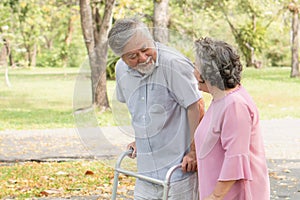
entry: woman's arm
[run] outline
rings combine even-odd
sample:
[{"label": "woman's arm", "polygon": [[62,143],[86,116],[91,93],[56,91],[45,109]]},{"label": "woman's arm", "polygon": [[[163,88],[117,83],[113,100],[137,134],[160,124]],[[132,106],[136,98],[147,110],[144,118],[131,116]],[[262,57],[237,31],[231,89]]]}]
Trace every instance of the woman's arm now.
[{"label": "woman's arm", "polygon": [[234,180],[230,181],[218,181],[216,185],[212,194],[204,199],[205,200],[222,200],[229,191],[236,181]]}]

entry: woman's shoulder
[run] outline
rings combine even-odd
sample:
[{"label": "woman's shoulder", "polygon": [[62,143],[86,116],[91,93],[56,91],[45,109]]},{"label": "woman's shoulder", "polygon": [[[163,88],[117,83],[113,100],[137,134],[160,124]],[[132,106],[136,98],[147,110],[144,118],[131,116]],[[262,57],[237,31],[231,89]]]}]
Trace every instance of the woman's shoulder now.
[{"label": "woman's shoulder", "polygon": [[241,85],[240,85],[238,90],[237,90],[230,95],[227,96],[229,97],[227,100],[226,105],[227,103],[227,108],[236,107],[243,108],[247,110],[251,113],[257,113],[258,111],[257,107],[254,101],[251,96],[245,88]]}]

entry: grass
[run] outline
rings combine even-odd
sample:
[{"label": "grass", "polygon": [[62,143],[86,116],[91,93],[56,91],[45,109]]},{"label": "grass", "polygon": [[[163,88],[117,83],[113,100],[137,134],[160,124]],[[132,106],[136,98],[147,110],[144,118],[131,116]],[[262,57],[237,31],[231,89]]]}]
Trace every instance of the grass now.
[{"label": "grass", "polygon": [[[53,68],[43,69],[18,69],[10,70],[9,76],[12,87],[8,88],[5,84],[4,69],[0,68],[0,130],[61,128],[76,127],[73,112],[73,104],[89,105],[90,99],[89,91],[90,83],[88,78],[78,79],[78,69],[57,69]],[[53,162],[41,163],[31,162],[10,164],[6,163],[0,163],[0,198],[10,197],[8,198],[23,199],[43,196],[56,197],[64,197],[88,195],[100,195],[102,199],[109,199],[111,193],[113,173],[112,162],[116,160],[106,161],[93,161],[79,160],[70,162]],[[258,106],[262,119],[285,118],[300,118],[300,79],[289,79],[290,68],[266,68],[261,70],[251,69],[245,69],[243,76],[242,83],[252,96]],[[111,104],[112,110],[104,112],[95,111],[96,115],[85,115],[83,120],[90,121],[90,117],[95,117],[98,126],[106,126],[125,125],[130,123],[130,118],[124,106],[115,101],[114,94],[115,81],[108,81],[108,93]],[[122,181],[119,187],[120,194],[126,197],[128,189],[132,189],[133,179],[121,177]],[[211,99],[210,95],[204,94],[207,108]]]},{"label": "grass", "polygon": [[[0,68],[0,86],[0,106],[1,110],[0,117],[0,130],[25,129],[38,129],[53,128],[74,127],[76,126],[73,114],[73,105],[78,104],[89,105],[91,95],[87,92],[90,90],[90,83],[88,77],[84,80],[78,79],[78,69],[72,68],[61,69],[53,68],[20,69],[10,70],[9,75],[12,86],[10,89],[5,85],[4,70]],[[300,79],[293,79],[289,78],[290,68],[266,68],[259,70],[249,68],[244,70],[242,82],[244,86],[250,93],[254,99],[260,111],[261,119],[288,118],[300,118],[300,108],[299,104],[300,100]],[[115,81],[107,81],[109,99],[111,103],[112,110],[104,112],[95,111],[97,120],[99,126],[105,126],[126,125],[130,124],[130,118],[124,105],[118,103],[115,99],[114,87]],[[204,94],[207,108],[210,102],[210,95]]]},{"label": "grass", "polygon": [[0,79],[0,105],[1,109],[0,118],[0,130],[23,129],[39,129],[59,127],[70,127],[74,126],[74,122],[72,112],[72,98],[74,87],[74,80],[78,69],[69,69],[68,71],[64,71],[55,69],[33,69],[35,70],[27,69],[22,69],[20,70],[11,70],[9,76],[12,87],[8,88],[5,84],[4,74],[1,72]]},{"label": "grass", "polygon": [[253,69],[247,69],[243,76],[242,82],[243,84],[252,96],[257,105],[261,115],[261,119],[267,119],[290,118],[300,118],[300,104],[299,106],[300,98],[300,78],[290,78],[290,68],[267,68],[259,70]]}]

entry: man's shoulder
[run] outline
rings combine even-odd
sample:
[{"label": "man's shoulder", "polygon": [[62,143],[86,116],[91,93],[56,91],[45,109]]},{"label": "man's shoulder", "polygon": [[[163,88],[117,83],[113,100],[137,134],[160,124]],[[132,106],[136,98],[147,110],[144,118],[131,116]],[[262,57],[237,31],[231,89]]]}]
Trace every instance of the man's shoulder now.
[{"label": "man's shoulder", "polygon": [[123,72],[127,70],[128,68],[128,66],[122,59],[121,57],[116,63],[115,69],[116,67],[116,72]]},{"label": "man's shoulder", "polygon": [[128,66],[127,65],[122,59],[123,58],[119,58],[119,59],[116,63],[116,67],[124,66]]},{"label": "man's shoulder", "polygon": [[190,65],[192,65],[192,63],[189,58],[188,58],[176,49],[172,47],[159,43],[158,42],[158,46],[160,61],[164,63],[167,62],[171,64],[172,63],[180,62],[182,63],[186,63]]},{"label": "man's shoulder", "polygon": [[170,46],[165,45],[165,44],[160,43],[156,43],[158,44],[158,48],[160,52],[159,53],[163,55],[169,55],[165,57],[166,59],[175,58],[181,58],[185,56],[176,49]]}]

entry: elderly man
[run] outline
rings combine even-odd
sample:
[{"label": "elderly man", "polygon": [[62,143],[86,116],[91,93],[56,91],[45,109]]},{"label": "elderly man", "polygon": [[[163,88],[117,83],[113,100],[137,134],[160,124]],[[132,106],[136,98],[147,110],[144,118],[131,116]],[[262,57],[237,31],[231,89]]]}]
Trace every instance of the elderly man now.
[{"label": "elderly man", "polygon": [[[132,123],[135,133],[135,141],[127,146],[134,149],[131,158],[137,157],[137,162],[138,172],[153,178],[163,180],[170,167],[182,163],[182,170],[178,170],[173,174],[168,198],[174,200],[189,200],[198,199],[197,184],[197,176],[195,172],[197,167],[196,160],[195,147],[193,141],[194,132],[204,112],[202,96],[197,87],[197,82],[193,74],[194,68],[192,63],[180,53],[175,50],[160,43],[154,42],[147,26],[135,18],[130,18],[117,21],[109,33],[109,45],[115,54],[121,57],[116,66],[116,93],[118,101],[126,103],[132,118]],[[146,199],[161,199],[163,194],[163,187],[141,180],[137,180],[135,185],[134,196],[135,200]]]}]

